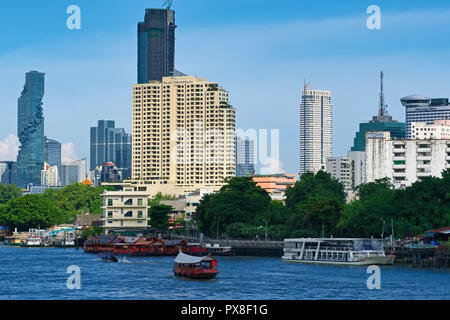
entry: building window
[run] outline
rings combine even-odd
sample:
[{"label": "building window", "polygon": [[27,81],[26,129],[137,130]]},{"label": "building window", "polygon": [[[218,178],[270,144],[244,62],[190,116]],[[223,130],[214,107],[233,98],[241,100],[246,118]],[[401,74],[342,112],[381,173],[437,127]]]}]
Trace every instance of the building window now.
[{"label": "building window", "polygon": [[132,217],[133,213],[132,211],[127,211],[129,212],[126,212],[124,216],[127,217]]},{"label": "building window", "polygon": [[109,199],[107,200],[108,202],[108,206],[112,206],[113,204],[113,199]]},{"label": "building window", "polygon": [[132,205],[132,201],[133,203],[132,199],[129,199],[125,201],[124,205]]},{"label": "building window", "polygon": [[111,218],[113,214],[113,212],[112,211],[108,211],[108,218]]},{"label": "building window", "polygon": [[142,206],[143,204],[143,200],[142,199],[138,199],[138,206]]},{"label": "building window", "polygon": [[143,214],[143,212],[142,211],[138,211],[138,218],[142,218]]}]

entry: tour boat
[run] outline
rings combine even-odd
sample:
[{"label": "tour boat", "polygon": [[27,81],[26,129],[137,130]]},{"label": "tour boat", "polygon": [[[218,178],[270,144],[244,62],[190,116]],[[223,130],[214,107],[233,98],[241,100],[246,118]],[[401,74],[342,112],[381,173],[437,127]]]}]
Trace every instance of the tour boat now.
[{"label": "tour boat", "polygon": [[288,262],[310,263],[323,264],[346,265],[378,265],[393,264],[394,260],[392,256],[386,256],[384,250],[382,241],[378,239],[352,238],[299,238],[295,239],[285,239],[282,260]]},{"label": "tour boat", "polygon": [[97,254],[103,261],[112,262],[118,262],[118,260],[114,253],[99,253]]},{"label": "tour boat", "polygon": [[192,256],[180,252],[176,258],[175,258],[173,270],[175,276],[191,278],[196,279],[210,279],[215,278],[218,273],[217,260],[210,255],[202,257]]}]

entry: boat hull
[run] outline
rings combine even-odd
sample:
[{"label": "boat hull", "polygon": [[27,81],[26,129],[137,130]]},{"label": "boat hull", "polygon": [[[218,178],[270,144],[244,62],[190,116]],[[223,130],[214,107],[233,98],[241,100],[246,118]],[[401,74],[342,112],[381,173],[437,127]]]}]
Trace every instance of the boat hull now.
[{"label": "boat hull", "polygon": [[315,260],[305,260],[285,258],[282,257],[283,262],[298,263],[319,264],[334,265],[358,266],[371,265],[392,265],[393,261],[388,257],[384,256],[378,257],[373,257],[358,261],[337,261]]},{"label": "boat hull", "polygon": [[201,280],[203,279],[205,280],[210,279],[215,279],[218,273],[198,273],[180,272],[174,272],[174,274],[176,277],[180,277],[193,279],[197,279]]}]

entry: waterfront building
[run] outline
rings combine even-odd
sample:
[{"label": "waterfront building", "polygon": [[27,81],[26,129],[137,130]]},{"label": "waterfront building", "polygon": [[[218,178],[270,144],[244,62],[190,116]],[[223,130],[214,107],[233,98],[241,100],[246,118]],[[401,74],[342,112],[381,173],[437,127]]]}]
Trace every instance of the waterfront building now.
[{"label": "waterfront building", "polygon": [[96,166],[101,166],[107,162],[113,162],[121,173],[122,178],[131,178],[131,158],[132,140],[131,135],[127,134],[123,128],[115,128],[115,121],[111,120],[98,120],[98,127],[91,127],[90,136],[90,171],[95,170]]},{"label": "waterfront building", "polygon": [[12,161],[0,161],[0,183],[1,183],[6,186],[11,184],[14,185],[16,184],[17,167],[17,163]]},{"label": "waterfront building", "polygon": [[295,174],[274,174],[272,175],[257,175],[252,178],[256,185],[262,188],[268,192],[273,200],[284,200],[284,194],[287,188],[294,186],[297,180]]},{"label": "waterfront building", "polygon": [[72,161],[62,162],[62,171],[61,175],[62,179],[62,186],[65,186],[76,183],[82,183],[87,176],[86,164],[88,159],[84,158],[83,159]]},{"label": "waterfront building", "polygon": [[435,120],[434,123],[429,125],[425,122],[411,122],[411,139],[450,139],[450,120]]},{"label": "waterfront building", "polygon": [[167,184],[179,186],[186,192],[199,189],[206,189],[217,190],[224,185],[226,180],[235,176],[235,109],[228,103],[228,92],[223,89],[216,83],[192,76],[183,76],[179,77],[164,77],[162,81],[152,81],[146,84],[139,84],[133,85],[133,112],[132,137],[133,141],[132,164],[132,180],[142,180],[145,184],[161,185]]},{"label": "waterfront building", "polygon": [[102,196],[103,198],[103,227],[107,232],[112,229],[126,228],[129,229],[144,229],[148,227],[148,211],[149,207],[148,202],[148,194],[144,191],[137,191],[132,187],[126,187],[122,190],[114,191],[105,191]]},{"label": "waterfront building", "polygon": [[411,138],[411,124],[414,122],[424,122],[429,125],[433,124],[435,120],[450,120],[450,106],[448,98],[441,98],[431,99],[428,97],[420,95],[411,95],[402,98],[401,101],[406,110],[406,138],[409,139]]},{"label": "waterfront building", "polygon": [[389,132],[368,132],[366,135],[366,181],[371,182],[386,177],[390,178],[395,187],[406,187],[426,176],[442,177],[442,173],[446,168],[450,168],[450,140],[442,139],[416,139],[404,140],[392,139]]},{"label": "waterfront building", "polygon": [[311,172],[315,173],[320,170],[324,170],[327,158],[332,156],[332,113],[331,92],[326,90],[312,90],[309,85],[305,84],[302,94],[302,101],[300,107],[300,176],[306,172]]},{"label": "waterfront building", "polygon": [[143,84],[153,80],[162,81],[163,77],[174,76],[175,50],[175,11],[168,9],[146,9],[144,21],[138,23],[138,83]]},{"label": "waterfront building", "polygon": [[40,185],[41,181],[41,172],[45,159],[44,125],[43,106],[42,100],[44,95],[44,85],[45,73],[41,73],[36,71],[31,71],[26,74],[26,80],[24,88],[18,100],[18,136],[20,143],[19,151],[17,159],[17,185],[22,188],[29,184]]},{"label": "waterfront building", "polygon": [[52,166],[45,162],[44,163],[44,167],[41,171],[41,186],[57,187],[60,186],[59,174],[57,166]]},{"label": "waterfront building", "polygon": [[366,138],[366,132],[371,131],[389,131],[392,138],[404,139],[406,135],[406,127],[405,123],[395,121],[392,117],[388,115],[387,104],[385,104],[383,84],[383,73],[381,70],[380,77],[380,90],[378,112],[377,116],[373,116],[371,121],[362,123],[359,124],[359,130],[356,134],[354,139],[354,143],[350,151],[365,152]]},{"label": "waterfront building", "polygon": [[236,176],[241,177],[253,175],[255,171],[255,154],[254,141],[249,139],[243,139],[239,137],[236,137]]}]

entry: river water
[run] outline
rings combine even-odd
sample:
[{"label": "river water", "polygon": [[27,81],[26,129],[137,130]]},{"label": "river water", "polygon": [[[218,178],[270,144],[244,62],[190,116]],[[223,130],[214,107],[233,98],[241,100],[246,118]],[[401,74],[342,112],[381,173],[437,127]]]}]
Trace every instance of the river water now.
[{"label": "river water", "polygon": [[[55,248],[20,248],[0,246],[0,300],[25,299],[163,299],[167,300],[178,299],[270,299],[296,300],[307,299],[450,299],[450,270],[419,270],[405,267],[393,266],[381,267],[381,289],[368,290],[366,282],[369,276],[365,267],[331,266],[285,263],[279,258],[255,257],[218,257],[219,273],[217,279],[204,281],[186,280],[174,277],[172,270],[174,257],[124,257],[117,263],[102,262],[96,255],[86,254],[83,250]],[[72,275],[67,273],[67,268],[72,265],[79,266],[81,288],[72,290],[67,288],[67,279]]]}]

